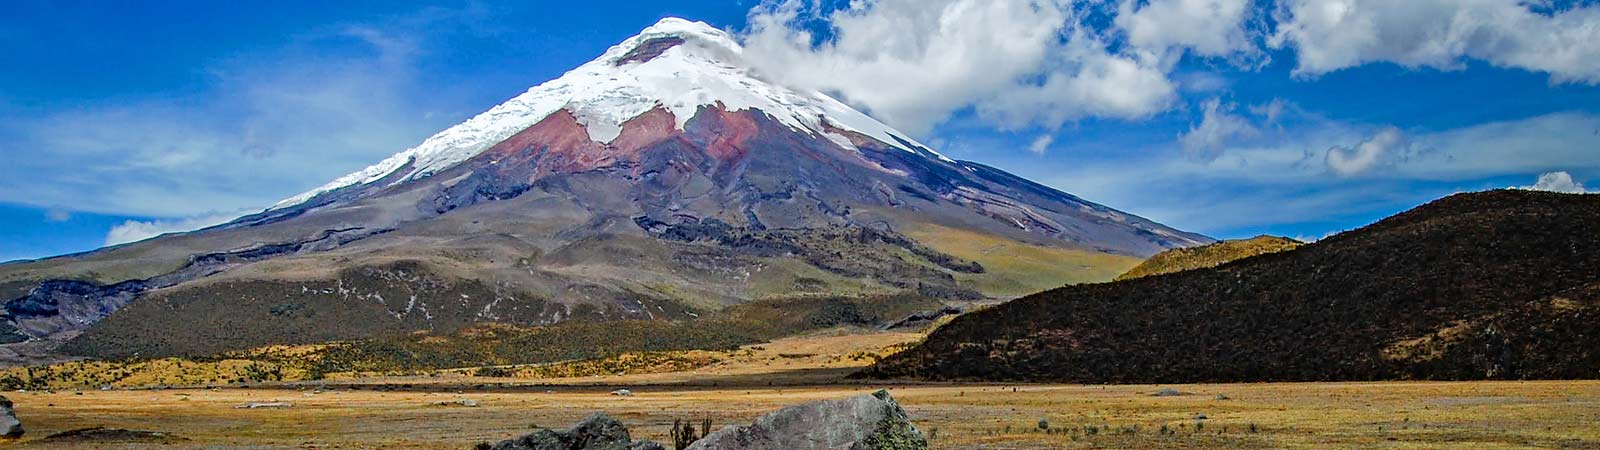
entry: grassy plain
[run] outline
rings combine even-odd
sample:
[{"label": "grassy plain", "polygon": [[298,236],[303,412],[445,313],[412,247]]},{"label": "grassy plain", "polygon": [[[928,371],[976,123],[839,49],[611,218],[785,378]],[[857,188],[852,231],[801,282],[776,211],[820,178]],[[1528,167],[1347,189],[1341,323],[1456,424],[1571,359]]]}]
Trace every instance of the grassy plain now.
[{"label": "grassy plain", "polygon": [[988,270],[983,274],[960,273],[955,276],[963,284],[995,297],[1017,297],[1070,284],[1107,281],[1141,263],[1139,258],[1080,249],[1071,249],[1028,244],[988,234],[930,224],[921,224],[903,232],[907,235],[938,251],[969,261],[976,261]]},{"label": "grassy plain", "polygon": [[[204,389],[45,391],[8,393],[29,432],[19,448],[175,448],[458,449],[527,433],[532,426],[564,427],[595,411],[606,411],[628,424],[636,437],[664,441],[672,420],[709,417],[719,426],[745,422],[784,405],[890,389],[937,449],[1215,448],[1232,449],[1282,448],[1489,449],[1600,447],[1600,381],[1313,383],[1088,386],[1068,385],[928,384],[848,380],[844,375],[921,336],[915,333],[849,333],[835,330],[717,353],[685,354],[669,359],[701,361],[664,372],[623,364],[619,375],[550,378],[478,377],[475,370],[446,371],[430,376],[361,378]],[[63,431],[98,426],[169,433],[172,438],[114,442],[50,442],[43,437]],[[291,402],[287,408],[236,409],[247,402]],[[521,371],[526,376],[561,374],[563,369]],[[630,398],[607,394],[619,386],[634,390]],[[1159,389],[1175,389],[1184,395],[1153,396]],[[475,408],[457,404],[463,398],[477,402]]]},{"label": "grassy plain", "polygon": [[[1327,383],[1143,386],[990,385],[887,385],[938,449],[1170,448],[1382,448],[1405,449],[1438,448],[1512,449],[1525,448],[1600,448],[1600,382],[1472,382],[1468,383]],[[787,404],[866,393],[878,385],[688,387],[684,386],[633,386],[634,397],[608,396],[609,386],[488,386],[433,384],[387,391],[330,387],[326,390],[250,389],[68,392],[11,394],[29,431],[22,448],[72,448],[83,443],[48,443],[38,438],[70,429],[98,426],[168,432],[178,438],[159,442],[95,443],[98,448],[153,448],[161,445],[198,448],[469,448],[473,444],[527,433],[531,425],[566,426],[594,411],[605,411],[627,422],[636,436],[663,441],[672,419],[710,417],[719,425],[743,422]],[[266,401],[291,401],[289,408],[236,409],[239,404]],[[1149,394],[1159,388],[1174,388],[1190,395],[1160,398]],[[459,399],[475,399],[477,407],[443,406]],[[1040,419],[1049,421],[1050,432],[1038,429]]]}]

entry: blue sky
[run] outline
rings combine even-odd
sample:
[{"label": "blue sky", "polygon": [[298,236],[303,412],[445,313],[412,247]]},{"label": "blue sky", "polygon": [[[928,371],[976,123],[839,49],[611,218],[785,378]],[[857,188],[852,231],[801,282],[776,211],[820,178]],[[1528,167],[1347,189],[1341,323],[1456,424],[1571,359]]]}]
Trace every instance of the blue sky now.
[{"label": "blue sky", "polygon": [[745,41],[748,54],[779,82],[827,91],[957,158],[987,163],[1069,192],[1188,230],[1226,238],[1268,233],[1312,239],[1358,226],[1452,192],[1534,185],[1573,192],[1600,183],[1600,9],[1593,1],[1445,0],[973,0],[586,2],[89,2],[7,1],[0,21],[0,169],[0,261],[77,252],[162,232],[202,226],[261,208],[381,159],[584,62],[664,16],[686,17],[731,30]]}]

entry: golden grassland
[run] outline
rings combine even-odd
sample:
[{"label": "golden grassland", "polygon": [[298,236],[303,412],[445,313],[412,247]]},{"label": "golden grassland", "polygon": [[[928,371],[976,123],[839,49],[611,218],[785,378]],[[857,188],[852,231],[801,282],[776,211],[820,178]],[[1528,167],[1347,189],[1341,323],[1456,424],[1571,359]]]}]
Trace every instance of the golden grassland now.
[{"label": "golden grassland", "polygon": [[1010,297],[1025,295],[1070,284],[1108,281],[1142,262],[1139,258],[1078,249],[1071,249],[1033,245],[988,234],[930,224],[919,224],[914,228],[905,230],[904,234],[936,250],[965,260],[977,262],[988,270],[982,274],[956,274],[959,281],[991,296]]},{"label": "golden grassland", "polygon": [[[831,329],[725,351],[694,350],[629,352],[603,358],[535,364],[406,371],[313,373],[310,369],[323,354],[317,351],[326,345],[272,346],[201,360],[175,358],[123,361],[74,361],[36,367],[16,367],[0,370],[0,383],[11,389],[22,387],[37,390],[87,390],[105,387],[118,388],[226,387],[265,382],[288,382],[411,379],[429,383],[458,382],[465,377],[508,380],[523,379],[551,379],[576,384],[595,377],[643,375],[651,382],[693,383],[700,375],[772,375],[790,382],[828,382],[806,374],[823,373],[827,378],[874,363],[879,359],[909,347],[925,335],[918,333],[876,333],[853,329]],[[606,378],[607,382],[640,382],[646,380]],[[801,381],[793,378],[803,375],[810,377]]]},{"label": "golden grassland", "polygon": [[[1402,382],[1398,383],[1314,383],[1146,386],[1002,385],[887,385],[937,449],[1171,448],[1479,448],[1597,448],[1600,437],[1600,382]],[[166,432],[183,438],[158,444],[184,448],[459,448],[527,433],[531,426],[566,426],[597,410],[622,418],[638,437],[663,441],[673,419],[709,417],[719,425],[746,422],[763,413],[794,403],[862,394],[880,385],[699,387],[634,385],[631,398],[608,395],[609,386],[533,386],[485,387],[438,384],[386,391],[329,386],[328,390],[296,389],[130,390],[10,394],[29,433],[21,448],[74,448],[39,440],[43,436],[71,429],[97,426]],[[291,402],[288,408],[237,409],[237,404],[268,401]],[[154,448],[158,443],[96,443],[98,448]],[[1149,395],[1159,388],[1174,388],[1188,394],[1172,398]],[[451,406],[459,399],[474,399],[478,407]],[[1040,419],[1048,421],[1049,431],[1038,428]]]},{"label": "golden grassland", "polygon": [[[1600,448],[1600,381],[1311,383],[1086,386],[1075,385],[930,384],[850,380],[844,376],[921,338],[918,333],[859,333],[831,330],[723,352],[640,353],[589,361],[510,367],[506,377],[479,377],[475,368],[400,377],[351,374],[314,382],[257,384],[252,388],[34,391],[8,393],[29,432],[19,448],[179,448],[460,449],[528,433],[531,426],[565,427],[596,411],[605,411],[628,423],[635,437],[665,441],[672,420],[710,418],[720,426],[744,421],[796,402],[845,397],[888,387],[938,449],[1181,448],[1348,448],[1433,449]],[[143,442],[50,442],[41,438],[63,431],[96,426],[170,433],[178,438]],[[238,409],[244,402],[290,402],[287,408]],[[619,386],[634,390],[630,398],[607,394]],[[1159,389],[1176,389],[1182,396],[1153,396]],[[459,405],[462,398],[476,401],[476,408]]]},{"label": "golden grassland", "polygon": [[1123,280],[1204,268],[1214,267],[1230,262],[1254,256],[1291,250],[1305,244],[1289,238],[1261,235],[1252,238],[1222,241],[1203,246],[1171,249],[1155,255],[1139,264],[1115,279]]},{"label": "golden grassland", "polygon": [[[827,330],[802,336],[779,339],[768,343],[746,346],[730,351],[708,351],[632,352],[606,358],[545,364],[454,369],[422,374],[423,383],[443,383],[460,382],[455,377],[467,376],[504,382],[525,379],[568,385],[598,384],[707,385],[726,378],[741,377],[746,383],[755,378],[782,380],[785,385],[836,382],[839,375],[871,364],[884,357],[908,348],[924,336],[919,333],[862,333],[851,330]],[[340,379],[364,380],[375,374],[337,374]]]}]

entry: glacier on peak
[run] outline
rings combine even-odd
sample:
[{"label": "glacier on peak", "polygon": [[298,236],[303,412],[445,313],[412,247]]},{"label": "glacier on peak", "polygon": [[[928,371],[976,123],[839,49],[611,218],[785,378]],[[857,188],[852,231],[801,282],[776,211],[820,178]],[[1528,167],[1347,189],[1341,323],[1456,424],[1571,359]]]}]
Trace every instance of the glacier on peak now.
[{"label": "glacier on peak", "polygon": [[[701,106],[718,104],[730,111],[757,109],[794,130],[815,134],[841,146],[854,149],[850,139],[832,130],[846,130],[867,136],[885,144],[914,153],[925,152],[947,162],[954,162],[919,142],[821,92],[791,89],[769,82],[744,63],[743,47],[728,33],[704,23],[668,17],[612,47],[597,58],[425,140],[421,144],[320,187],[279,202],[268,210],[295,206],[334,190],[372,183],[410,169],[391,183],[426,177],[468,159],[563,109],[572,113],[596,142],[608,143],[618,137],[623,123],[660,106],[673,114],[680,130]],[[674,38],[642,59],[633,51],[662,38]]]}]

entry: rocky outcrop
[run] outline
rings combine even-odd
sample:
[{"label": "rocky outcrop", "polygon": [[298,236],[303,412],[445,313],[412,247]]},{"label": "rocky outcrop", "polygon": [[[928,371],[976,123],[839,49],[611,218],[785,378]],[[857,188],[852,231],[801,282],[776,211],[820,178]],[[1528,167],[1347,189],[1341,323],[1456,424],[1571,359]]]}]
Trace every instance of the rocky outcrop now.
[{"label": "rocky outcrop", "polygon": [[705,437],[691,446],[688,450],[803,450],[808,449],[873,450],[908,450],[929,448],[927,441],[911,422],[907,414],[886,391],[881,390],[871,394],[836,400],[819,401],[784,408],[761,417],[750,425],[726,427]]},{"label": "rocky outcrop", "polygon": [[885,330],[908,329],[920,329],[932,325],[945,316],[959,315],[964,311],[960,308],[946,305],[936,310],[920,311],[907,316],[904,318],[882,328]]},{"label": "rocky outcrop", "polygon": [[12,402],[3,396],[0,396],[0,438],[6,438],[13,439],[22,436],[24,432],[21,422],[15,416]]},{"label": "rocky outcrop", "polygon": [[494,450],[666,450],[661,445],[650,441],[633,441],[626,427],[619,421],[603,413],[595,413],[566,431],[558,431],[543,429],[519,438],[502,441],[488,448]]}]

